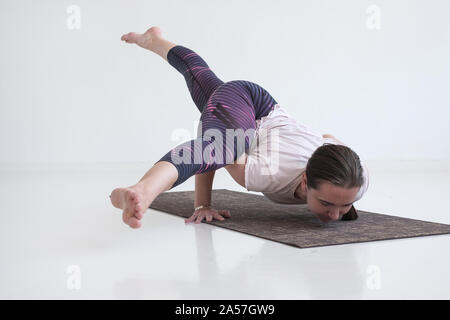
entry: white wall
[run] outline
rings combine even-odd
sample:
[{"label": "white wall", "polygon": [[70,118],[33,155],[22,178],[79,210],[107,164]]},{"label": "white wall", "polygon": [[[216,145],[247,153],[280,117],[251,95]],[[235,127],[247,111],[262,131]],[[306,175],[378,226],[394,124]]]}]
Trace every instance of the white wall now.
[{"label": "white wall", "polygon": [[[301,121],[323,133],[331,133],[352,147],[365,159],[448,159],[450,155],[450,116],[450,24],[450,0],[382,1],[343,0],[277,1],[269,0],[237,1],[208,0],[194,1],[118,1],[80,0],[64,1],[0,0],[0,32],[1,40],[0,63],[0,162],[26,163],[147,161],[152,163],[181,141],[171,141],[171,134],[177,129],[184,129],[195,135],[194,125],[200,115],[191,99],[182,76],[159,56],[135,46],[120,41],[121,35],[130,31],[144,32],[150,26],[159,26],[168,40],[190,48],[200,54],[223,81],[242,79],[256,82],[268,90],[276,100]],[[366,26],[368,5],[377,5],[381,10],[380,30],[371,30]],[[81,10],[81,29],[70,30],[67,26],[69,5],[77,5]]]}]

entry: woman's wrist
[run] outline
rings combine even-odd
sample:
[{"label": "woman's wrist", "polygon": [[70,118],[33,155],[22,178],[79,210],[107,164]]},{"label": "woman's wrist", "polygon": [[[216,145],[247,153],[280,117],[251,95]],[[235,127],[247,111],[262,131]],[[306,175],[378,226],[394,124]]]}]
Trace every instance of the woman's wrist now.
[{"label": "woman's wrist", "polygon": [[202,205],[198,206],[194,208],[194,212],[200,209],[205,208],[211,208],[211,205]]}]

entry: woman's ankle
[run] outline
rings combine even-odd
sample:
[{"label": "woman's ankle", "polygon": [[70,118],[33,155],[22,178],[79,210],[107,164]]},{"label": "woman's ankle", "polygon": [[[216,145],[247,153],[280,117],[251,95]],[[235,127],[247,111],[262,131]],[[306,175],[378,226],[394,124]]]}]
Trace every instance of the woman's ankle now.
[{"label": "woman's ankle", "polygon": [[139,182],[132,186],[129,187],[132,188],[136,190],[142,194],[145,198],[147,201],[151,203],[159,194],[159,193],[149,186],[146,182],[147,181],[139,181]]}]

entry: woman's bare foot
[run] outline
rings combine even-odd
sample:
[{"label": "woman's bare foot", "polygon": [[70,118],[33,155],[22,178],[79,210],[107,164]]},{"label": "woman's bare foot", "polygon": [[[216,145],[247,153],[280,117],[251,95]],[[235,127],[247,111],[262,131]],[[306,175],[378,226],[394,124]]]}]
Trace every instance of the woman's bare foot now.
[{"label": "woman's bare foot", "polygon": [[149,28],[145,33],[141,34],[133,32],[126,34],[121,37],[121,40],[126,42],[129,43],[135,43],[143,48],[153,51],[152,44],[152,40],[157,37],[162,37],[162,33],[159,27],[155,26]]},{"label": "woman's bare foot", "polygon": [[141,220],[145,211],[146,211],[152,201],[146,198],[144,190],[135,185],[135,186],[124,188],[117,188],[113,190],[110,196],[112,204],[117,208],[123,209],[122,219],[124,223],[128,224],[132,228],[137,228],[141,227]]}]

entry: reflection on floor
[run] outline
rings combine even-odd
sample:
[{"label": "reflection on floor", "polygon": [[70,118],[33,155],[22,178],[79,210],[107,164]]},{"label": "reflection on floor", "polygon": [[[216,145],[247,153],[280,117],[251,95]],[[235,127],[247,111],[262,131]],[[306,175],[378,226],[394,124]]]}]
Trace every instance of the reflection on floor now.
[{"label": "reflection on floor", "polygon": [[[110,204],[108,195],[114,187],[134,184],[146,172],[149,164],[130,164],[4,165],[0,169],[1,205],[2,221],[0,225],[1,245],[0,298],[5,299],[254,299],[450,299],[450,293],[450,235],[433,236],[303,249],[293,247],[205,224],[185,224],[182,218],[152,210],[147,210],[141,229],[134,230],[123,224],[120,211]],[[450,192],[450,161],[367,161],[371,177],[369,191],[355,206],[359,209],[430,221],[450,224],[450,212],[444,200]],[[225,171],[217,171],[214,187],[246,192],[246,190],[234,183]],[[194,190],[192,178],[172,191]]]}]

